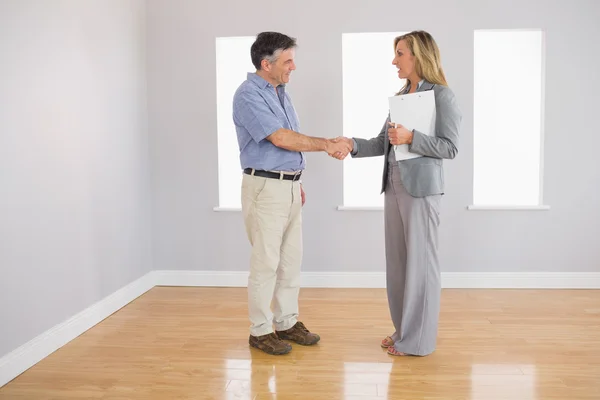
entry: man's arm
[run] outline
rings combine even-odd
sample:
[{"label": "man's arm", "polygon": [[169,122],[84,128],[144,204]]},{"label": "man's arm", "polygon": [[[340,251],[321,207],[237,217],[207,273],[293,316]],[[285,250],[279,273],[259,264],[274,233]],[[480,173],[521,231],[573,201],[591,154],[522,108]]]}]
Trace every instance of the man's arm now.
[{"label": "man's arm", "polygon": [[334,142],[328,139],[308,136],[294,131],[283,128],[281,128],[265,138],[278,147],[292,151],[307,152],[311,152],[324,151],[331,155],[339,151],[348,153],[352,149],[346,143],[338,142]]},{"label": "man's arm", "polygon": [[265,139],[269,141],[276,146],[291,151],[308,152],[326,151],[330,156],[337,152],[349,152],[351,149],[346,143],[336,142],[323,138],[312,137],[284,128],[265,101],[258,92],[248,91],[244,91],[235,95],[233,108],[234,110],[234,119],[236,123],[247,129],[253,140],[257,143]]}]

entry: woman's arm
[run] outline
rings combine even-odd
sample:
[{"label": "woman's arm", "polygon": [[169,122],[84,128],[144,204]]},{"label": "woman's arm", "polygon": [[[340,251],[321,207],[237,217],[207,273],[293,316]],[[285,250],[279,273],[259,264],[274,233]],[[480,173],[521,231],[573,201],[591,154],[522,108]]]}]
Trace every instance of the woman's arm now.
[{"label": "woman's arm", "polygon": [[350,154],[354,158],[358,158],[379,156],[384,154],[384,142],[386,139],[386,134],[388,127],[388,123],[390,120],[389,116],[388,116],[378,136],[370,139],[352,138],[354,143],[353,149]]},{"label": "woman's arm", "polygon": [[455,96],[451,89],[447,87],[439,86],[440,90],[436,94],[436,121],[435,136],[429,136],[416,130],[413,131],[413,136],[412,141],[408,146],[410,152],[430,157],[444,159],[453,159],[458,152],[459,133],[462,115],[457,103]]}]

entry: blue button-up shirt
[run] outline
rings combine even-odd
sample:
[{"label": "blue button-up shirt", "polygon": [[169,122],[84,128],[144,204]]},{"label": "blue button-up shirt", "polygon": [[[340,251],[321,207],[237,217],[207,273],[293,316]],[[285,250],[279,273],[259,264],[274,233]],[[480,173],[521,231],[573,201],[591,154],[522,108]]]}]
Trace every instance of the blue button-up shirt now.
[{"label": "blue button-up shirt", "polygon": [[235,93],[233,101],[233,119],[236,129],[240,153],[240,161],[242,169],[251,168],[263,170],[286,171],[297,171],[305,169],[305,157],[301,152],[291,151],[277,147],[265,138],[281,128],[289,129],[299,133],[299,121],[289,95],[285,91],[285,85],[278,86],[276,91],[272,85],[255,73],[248,73],[247,80],[242,83]]}]

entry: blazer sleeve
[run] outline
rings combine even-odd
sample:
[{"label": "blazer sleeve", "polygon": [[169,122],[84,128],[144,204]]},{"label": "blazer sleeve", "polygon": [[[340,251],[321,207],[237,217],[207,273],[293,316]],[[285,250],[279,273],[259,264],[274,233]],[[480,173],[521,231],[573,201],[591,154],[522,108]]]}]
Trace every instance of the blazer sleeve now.
[{"label": "blazer sleeve", "polygon": [[385,141],[387,137],[388,123],[390,120],[389,114],[380,132],[376,137],[369,139],[353,138],[354,143],[354,147],[351,153],[351,157],[356,158],[371,157],[384,155]]},{"label": "blazer sleeve", "polygon": [[462,119],[462,114],[458,106],[455,95],[451,89],[447,87],[444,87],[436,93],[436,119],[435,136],[429,136],[417,130],[413,130],[413,136],[412,143],[408,145],[410,152],[430,157],[444,159],[452,159],[456,156],[458,152],[459,132]]}]

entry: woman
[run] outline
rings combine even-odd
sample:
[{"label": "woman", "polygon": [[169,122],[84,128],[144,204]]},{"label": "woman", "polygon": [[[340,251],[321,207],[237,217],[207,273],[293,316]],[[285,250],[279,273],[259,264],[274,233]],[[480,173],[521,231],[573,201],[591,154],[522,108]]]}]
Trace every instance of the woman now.
[{"label": "woman", "polygon": [[[384,155],[383,188],[385,199],[384,211],[385,225],[386,271],[388,301],[395,332],[384,339],[381,344],[392,355],[407,355],[424,356],[433,352],[436,346],[441,288],[438,254],[438,232],[441,196],[444,192],[443,159],[453,159],[457,153],[459,128],[462,117],[453,92],[448,86],[441,66],[439,50],[435,41],[429,33],[422,31],[414,31],[394,39],[395,56],[392,63],[398,68],[399,79],[406,79],[406,84],[397,95],[429,90],[434,90],[436,105],[436,127],[434,136],[429,136],[417,131],[410,131],[402,126],[402,121],[390,121],[389,116],[378,136],[368,140],[357,138],[337,138],[353,144],[352,157],[370,157]],[[392,145],[407,144],[409,151],[423,156],[396,162]]]}]

